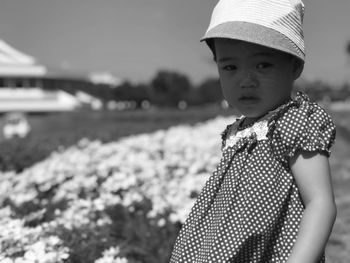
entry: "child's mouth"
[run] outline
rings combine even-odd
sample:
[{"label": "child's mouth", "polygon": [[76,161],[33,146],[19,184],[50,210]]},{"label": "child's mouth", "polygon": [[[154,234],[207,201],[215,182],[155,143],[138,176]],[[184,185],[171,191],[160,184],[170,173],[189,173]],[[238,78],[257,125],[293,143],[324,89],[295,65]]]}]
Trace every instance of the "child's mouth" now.
[{"label": "child's mouth", "polygon": [[259,102],[261,100],[257,97],[249,96],[244,96],[240,98],[239,97],[239,101],[244,104],[250,105],[251,104],[255,104]]}]

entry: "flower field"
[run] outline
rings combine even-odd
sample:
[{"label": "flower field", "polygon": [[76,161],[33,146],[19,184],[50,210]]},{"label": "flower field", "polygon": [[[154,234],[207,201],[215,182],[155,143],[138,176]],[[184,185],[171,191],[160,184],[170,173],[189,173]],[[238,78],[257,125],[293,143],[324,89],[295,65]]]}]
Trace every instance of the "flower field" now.
[{"label": "flower field", "polygon": [[171,248],[179,228],[179,222],[183,222],[194,202],[196,196],[218,161],[220,149],[220,133],[224,128],[228,120],[222,117],[193,127],[184,125],[147,134],[131,136],[112,143],[84,140],[62,152],[53,153],[50,157],[18,174],[8,172],[1,174],[0,185],[1,225],[5,231],[1,231],[1,249],[0,262],[152,262],[167,262]]},{"label": "flower field", "polygon": [[[58,263],[62,262],[129,263],[143,262],[150,263],[163,263],[168,262],[174,241],[200,190],[220,159],[220,134],[226,126],[235,119],[231,117],[217,117],[208,121],[192,125],[186,124],[148,133],[129,136],[110,143],[83,139],[76,144],[64,150],[52,153],[49,157],[19,173],[3,171],[0,175],[0,262],[11,263]],[[350,221],[350,195],[348,191],[350,184],[350,165],[346,161],[350,155],[348,130],[344,128],[338,134],[337,144],[333,149],[331,161],[338,212],[338,217],[327,250],[330,263],[342,263],[350,260],[350,232],[348,225]]]}]

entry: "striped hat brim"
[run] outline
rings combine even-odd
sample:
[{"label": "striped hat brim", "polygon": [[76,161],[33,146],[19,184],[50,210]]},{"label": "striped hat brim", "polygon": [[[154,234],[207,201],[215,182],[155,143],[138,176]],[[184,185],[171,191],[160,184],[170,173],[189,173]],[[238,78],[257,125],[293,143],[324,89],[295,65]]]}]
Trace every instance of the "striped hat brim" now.
[{"label": "striped hat brim", "polygon": [[273,29],[257,24],[248,22],[236,21],[230,21],[218,25],[206,32],[205,36],[200,41],[206,41],[210,48],[214,51],[209,41],[207,40],[217,38],[225,38],[239,40],[248,42],[260,45],[278,50],[295,56],[303,62],[305,61],[305,54],[301,51],[297,45],[284,35],[277,31]]}]

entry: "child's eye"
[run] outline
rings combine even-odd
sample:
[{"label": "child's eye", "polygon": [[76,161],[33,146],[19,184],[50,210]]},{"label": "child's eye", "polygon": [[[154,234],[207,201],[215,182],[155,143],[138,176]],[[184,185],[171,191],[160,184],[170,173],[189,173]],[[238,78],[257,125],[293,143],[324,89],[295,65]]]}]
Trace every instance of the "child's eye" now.
[{"label": "child's eye", "polygon": [[227,66],[223,66],[223,69],[227,71],[233,71],[237,69],[237,67],[233,65],[225,65]]},{"label": "child's eye", "polygon": [[255,66],[259,69],[263,69],[268,68],[273,66],[274,65],[268,62],[263,62],[256,65],[258,66]]}]

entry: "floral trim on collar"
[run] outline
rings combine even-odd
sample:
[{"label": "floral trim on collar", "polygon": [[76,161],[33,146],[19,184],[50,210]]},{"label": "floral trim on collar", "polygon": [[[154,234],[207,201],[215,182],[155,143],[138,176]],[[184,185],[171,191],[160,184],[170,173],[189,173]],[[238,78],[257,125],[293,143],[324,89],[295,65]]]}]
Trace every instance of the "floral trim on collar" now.
[{"label": "floral trim on collar", "polygon": [[240,119],[230,126],[227,132],[225,143],[223,149],[224,150],[229,147],[231,147],[235,145],[240,139],[251,137],[254,133],[254,138],[255,136],[258,141],[268,139],[266,135],[267,135],[268,131],[268,118],[271,117],[272,113],[267,115],[263,118],[258,121],[257,121],[252,125],[244,129],[240,130],[239,127]]}]

